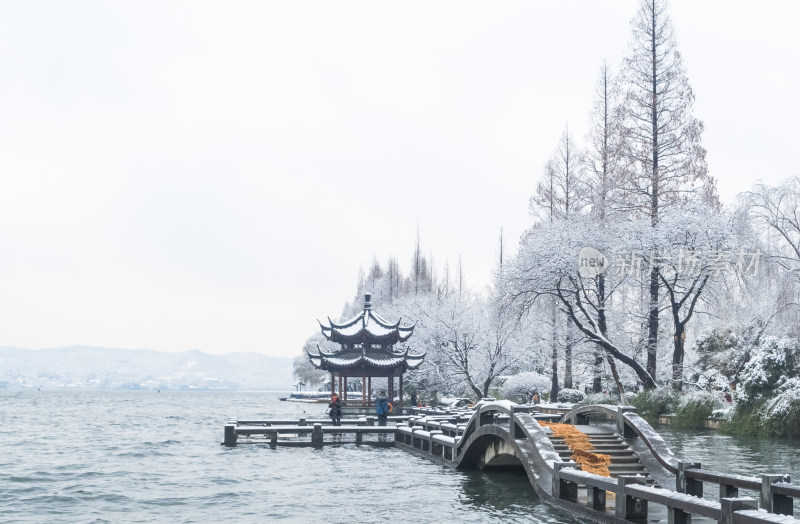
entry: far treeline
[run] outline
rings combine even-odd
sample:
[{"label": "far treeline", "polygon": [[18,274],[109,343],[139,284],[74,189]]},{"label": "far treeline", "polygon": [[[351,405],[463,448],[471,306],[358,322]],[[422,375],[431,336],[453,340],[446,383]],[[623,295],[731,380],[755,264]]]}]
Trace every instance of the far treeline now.
[{"label": "far treeline", "polygon": [[[720,205],[714,179],[708,172],[702,140],[703,122],[693,115],[694,96],[677,45],[665,1],[643,0],[631,24],[632,38],[627,54],[616,72],[604,63],[599,70],[590,128],[580,142],[565,128],[529,202],[534,224],[523,234],[516,255],[503,257],[502,243],[491,288],[477,292],[467,287],[459,265],[436,271],[417,241],[409,274],[403,274],[395,257],[382,266],[376,259],[366,273],[362,269],[353,301],[344,308],[343,317],[353,316],[362,305],[363,292],[372,291],[374,307],[386,317],[418,321],[410,346],[428,350],[421,369],[408,373],[405,389],[430,399],[443,396],[501,397],[528,402],[535,392],[545,399],[562,402],[633,403],[646,417],[675,411],[681,421],[697,421],[720,409],[728,418],[728,430],[754,434],[800,436],[800,328],[797,323],[800,292],[800,179],[795,178],[775,187],[759,183],[730,206]],[[301,355],[296,359],[295,374],[309,384],[326,379]],[[310,337],[308,345],[324,344],[323,336]]]}]

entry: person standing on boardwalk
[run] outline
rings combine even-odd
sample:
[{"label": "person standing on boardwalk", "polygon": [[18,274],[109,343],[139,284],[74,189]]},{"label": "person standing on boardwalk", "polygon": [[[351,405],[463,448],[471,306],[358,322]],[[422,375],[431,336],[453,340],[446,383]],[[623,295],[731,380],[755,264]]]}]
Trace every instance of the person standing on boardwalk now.
[{"label": "person standing on boardwalk", "polygon": [[386,394],[385,390],[381,390],[378,397],[376,399],[376,413],[378,417],[379,426],[386,426],[388,413],[389,413],[389,400]]},{"label": "person standing on boardwalk", "polygon": [[331,417],[334,426],[341,426],[340,418],[341,419],[342,410],[341,401],[335,393],[332,396],[331,401],[329,405],[329,416]]}]

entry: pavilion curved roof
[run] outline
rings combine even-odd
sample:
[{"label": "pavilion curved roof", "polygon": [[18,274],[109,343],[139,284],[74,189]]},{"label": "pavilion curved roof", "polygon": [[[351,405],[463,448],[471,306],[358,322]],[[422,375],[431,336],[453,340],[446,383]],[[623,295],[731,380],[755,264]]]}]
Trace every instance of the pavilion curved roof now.
[{"label": "pavilion curved roof", "polygon": [[394,344],[407,341],[412,335],[416,324],[401,325],[401,319],[394,323],[389,322],[373,311],[370,302],[370,294],[366,294],[364,309],[348,321],[341,323],[334,323],[329,317],[327,326],[320,323],[322,333],[328,341],[340,344],[340,349],[326,351],[317,346],[316,352],[306,350],[309,360],[316,368],[332,371],[351,368],[372,369],[378,368],[393,369],[400,368],[404,370],[415,369],[421,365],[427,352],[412,353],[408,347],[393,349]]},{"label": "pavilion curved roof", "polygon": [[350,368],[380,368],[391,369],[400,367],[406,370],[412,370],[418,368],[423,362],[426,352],[418,353],[411,353],[409,347],[398,351],[386,348],[366,348],[344,349],[328,352],[317,346],[317,353],[310,351],[306,348],[306,352],[310,361],[316,368],[331,371]]},{"label": "pavilion curved roof", "polygon": [[412,335],[416,323],[409,325],[401,325],[401,318],[395,324],[387,321],[371,309],[371,305],[368,298],[364,309],[352,318],[344,323],[335,323],[328,316],[328,325],[320,324],[322,334],[331,342],[347,344],[374,344],[393,345],[397,343],[407,341]]}]

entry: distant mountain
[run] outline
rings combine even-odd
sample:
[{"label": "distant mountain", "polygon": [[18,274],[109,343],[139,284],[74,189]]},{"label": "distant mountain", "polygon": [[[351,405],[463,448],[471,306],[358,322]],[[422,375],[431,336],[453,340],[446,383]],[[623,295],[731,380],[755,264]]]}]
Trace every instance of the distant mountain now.
[{"label": "distant mountain", "polygon": [[153,351],[78,346],[33,350],[0,346],[0,388],[31,387],[56,387],[110,389],[160,389],[283,390],[292,388],[292,359],[275,357],[254,353],[235,353],[214,355],[195,350],[176,353]]}]

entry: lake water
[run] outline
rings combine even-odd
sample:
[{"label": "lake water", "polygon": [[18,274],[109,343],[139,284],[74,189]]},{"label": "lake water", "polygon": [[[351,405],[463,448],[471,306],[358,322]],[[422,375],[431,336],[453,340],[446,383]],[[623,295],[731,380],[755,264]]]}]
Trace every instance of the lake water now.
[{"label": "lake water", "polygon": [[[5,522],[383,522],[396,519],[411,522],[496,522],[577,523],[582,521],[540,502],[522,473],[457,472],[398,449],[348,445],[326,447],[322,449],[243,446],[229,449],[220,445],[227,417],[260,418],[322,416],[326,405],[279,402],[277,393],[142,391],[0,391],[0,521]],[[796,443],[772,441],[753,450],[729,437],[671,431],[664,434],[676,452],[704,462],[707,455],[695,458],[700,450],[708,451],[709,438],[722,438],[728,456],[735,450],[741,460],[753,460],[771,470],[799,474]],[[791,461],[786,462],[787,451],[794,452]]]}]

